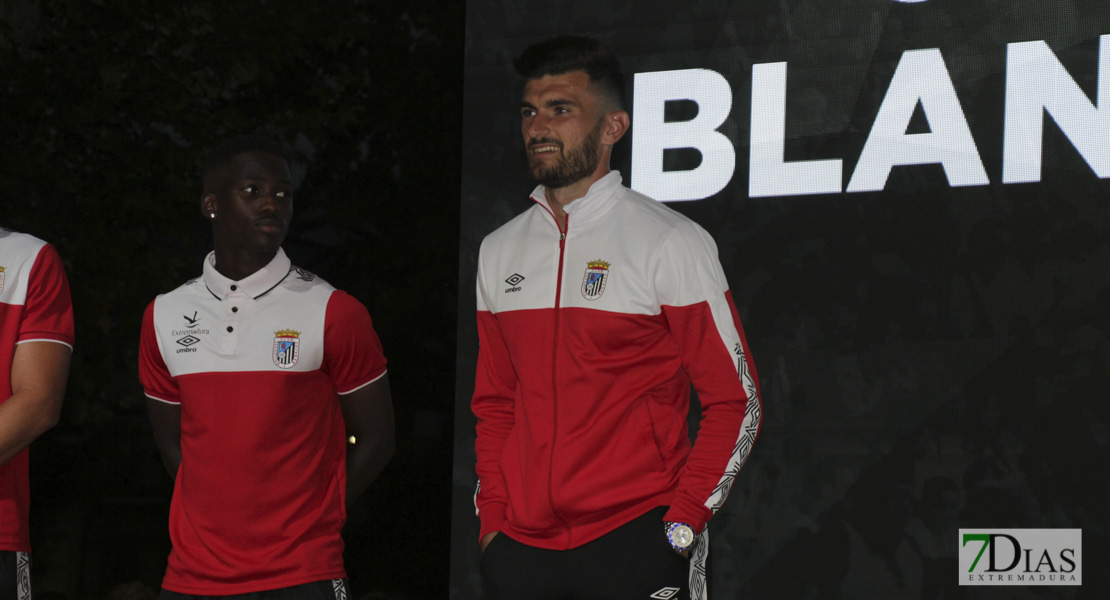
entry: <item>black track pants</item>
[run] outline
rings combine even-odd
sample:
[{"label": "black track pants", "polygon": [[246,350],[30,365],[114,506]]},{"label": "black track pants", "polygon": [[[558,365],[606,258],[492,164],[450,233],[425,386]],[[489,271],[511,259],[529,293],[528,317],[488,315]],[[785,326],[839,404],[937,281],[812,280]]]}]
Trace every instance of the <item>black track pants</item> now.
[{"label": "black track pants", "polygon": [[196,600],[207,599],[238,600],[353,600],[345,580],[327,580],[273,590],[226,596],[209,596],[182,594],[166,590],[162,590],[159,600]]},{"label": "black track pants", "polygon": [[503,534],[496,535],[481,557],[481,568],[488,600],[657,600],[688,599],[689,560],[676,553],[667,542],[663,526],[663,517],[667,507],[660,507],[583,546],[561,551],[540,549],[523,544]]}]

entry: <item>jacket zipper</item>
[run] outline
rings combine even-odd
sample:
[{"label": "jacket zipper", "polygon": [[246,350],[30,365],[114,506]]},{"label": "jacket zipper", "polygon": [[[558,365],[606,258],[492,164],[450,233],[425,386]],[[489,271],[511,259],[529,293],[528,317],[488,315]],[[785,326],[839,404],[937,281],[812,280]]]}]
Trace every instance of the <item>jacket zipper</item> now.
[{"label": "jacket zipper", "polygon": [[[548,487],[549,504],[553,513],[559,520],[569,535],[569,527],[565,519],[558,511],[553,494],[553,466],[555,455],[556,440],[558,436],[558,402],[557,359],[559,346],[561,293],[564,263],[565,240],[569,229],[569,215],[565,215],[564,226],[559,228],[559,259],[558,263],[556,293],[554,304],[554,342],[552,350],[552,395],[553,415],[552,452],[549,462]],[[556,219],[557,228],[560,225]]]}]

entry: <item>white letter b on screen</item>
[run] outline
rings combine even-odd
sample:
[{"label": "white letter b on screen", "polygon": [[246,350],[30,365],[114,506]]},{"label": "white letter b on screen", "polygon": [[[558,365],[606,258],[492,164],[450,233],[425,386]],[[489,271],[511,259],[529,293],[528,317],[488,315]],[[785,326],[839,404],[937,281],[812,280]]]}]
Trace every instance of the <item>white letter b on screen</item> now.
[{"label": "white letter b on screen", "polygon": [[[732,92],[728,81],[717,72],[705,69],[680,70],[639,73],[634,76],[632,162],[631,187],[659,201],[682,201],[703,199],[719,192],[730,182],[735,168],[735,150],[730,140],[717,130],[729,115],[732,103]],[[663,171],[664,150],[691,148],[701,153],[701,162],[695,169],[681,171]],[[690,100],[698,105],[696,117],[685,121],[665,122],[664,111],[667,101]]]}]

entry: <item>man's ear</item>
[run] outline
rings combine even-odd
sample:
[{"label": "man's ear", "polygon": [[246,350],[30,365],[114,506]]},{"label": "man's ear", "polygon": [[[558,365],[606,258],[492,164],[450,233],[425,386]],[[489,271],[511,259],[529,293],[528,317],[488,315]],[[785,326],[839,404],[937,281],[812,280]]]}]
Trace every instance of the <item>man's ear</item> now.
[{"label": "man's ear", "polygon": [[619,141],[627,131],[630,125],[630,117],[626,111],[620,110],[606,114],[603,118],[604,123],[602,131],[602,143],[608,145],[612,145]]},{"label": "man's ear", "polygon": [[214,193],[209,192],[202,195],[200,206],[201,214],[207,219],[214,219],[216,216],[216,198]]}]

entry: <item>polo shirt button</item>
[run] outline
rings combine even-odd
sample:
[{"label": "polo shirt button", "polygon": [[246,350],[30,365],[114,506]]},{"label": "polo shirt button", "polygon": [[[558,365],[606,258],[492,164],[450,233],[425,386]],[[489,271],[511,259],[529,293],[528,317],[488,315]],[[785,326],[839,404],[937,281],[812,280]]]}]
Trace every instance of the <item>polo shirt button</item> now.
[{"label": "polo shirt button", "polygon": [[236,307],[232,307],[232,309],[231,309],[233,313],[237,313],[238,312],[238,308]]},{"label": "polo shirt button", "polygon": [[231,291],[237,291],[237,289],[238,289],[236,285],[231,285],[230,288]]},{"label": "polo shirt button", "polygon": [[228,326],[227,329],[228,333],[233,332],[234,328],[232,326]]}]

